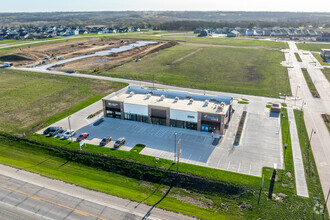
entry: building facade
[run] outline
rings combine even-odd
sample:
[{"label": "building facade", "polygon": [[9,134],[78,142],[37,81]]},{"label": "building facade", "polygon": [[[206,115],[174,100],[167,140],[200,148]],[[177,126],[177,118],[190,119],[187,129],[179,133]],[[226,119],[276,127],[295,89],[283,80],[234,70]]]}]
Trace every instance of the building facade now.
[{"label": "building facade", "polygon": [[144,123],[189,129],[208,132],[213,132],[219,134],[224,134],[226,126],[230,120],[232,109],[232,97],[226,96],[204,96],[185,92],[161,90],[149,89],[138,87],[129,87],[127,91],[124,94],[107,99],[103,99],[103,103],[104,117],[117,118],[117,119],[137,121]]}]

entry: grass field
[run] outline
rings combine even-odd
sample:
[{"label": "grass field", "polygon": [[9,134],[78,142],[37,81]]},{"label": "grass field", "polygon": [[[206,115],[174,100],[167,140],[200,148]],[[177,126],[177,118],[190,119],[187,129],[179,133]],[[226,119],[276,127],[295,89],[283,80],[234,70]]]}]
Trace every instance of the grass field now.
[{"label": "grass field", "polygon": [[[206,89],[211,90],[265,96],[272,96],[277,97],[280,93],[290,95],[291,93],[289,85],[287,70],[279,64],[284,60],[284,56],[282,52],[259,49],[231,48],[205,47],[198,51],[199,47],[183,45],[179,45],[144,57],[141,62],[131,62],[121,66],[108,70],[104,69],[99,71],[101,75],[149,81],[154,80],[164,84],[203,89],[205,84]],[[84,70],[83,73],[88,73],[93,74],[93,72]]]},{"label": "grass field", "polygon": [[15,133],[28,133],[45,126],[69,115],[97,101],[107,94],[125,86],[125,84],[113,82],[86,79],[29,72],[25,72],[6,69],[0,69],[0,77],[0,131]]},{"label": "grass field", "polygon": [[308,51],[311,51],[320,52],[322,48],[323,49],[330,49],[330,44],[325,43],[321,44],[323,43],[298,43],[296,44],[299,50],[300,49]]},{"label": "grass field", "polygon": [[307,70],[308,69],[302,68],[302,71],[307,84],[310,91],[313,96],[314,97],[319,98],[320,96],[310,76]]},{"label": "grass field", "polygon": [[147,33],[141,34],[133,33],[114,35],[109,35],[106,37],[113,38],[134,39],[157,40],[169,40],[185,42],[189,43],[204,44],[226,45],[239,46],[259,47],[280,49],[283,48],[288,48],[288,44],[284,42],[270,41],[254,39],[238,38],[219,38],[201,37],[197,37],[197,35],[192,33],[164,33],[166,34],[154,32],[152,33]]},{"label": "grass field", "polygon": [[322,57],[321,57],[319,53],[313,53],[313,55],[318,61],[321,65],[325,65],[330,66],[330,63],[325,62]]}]

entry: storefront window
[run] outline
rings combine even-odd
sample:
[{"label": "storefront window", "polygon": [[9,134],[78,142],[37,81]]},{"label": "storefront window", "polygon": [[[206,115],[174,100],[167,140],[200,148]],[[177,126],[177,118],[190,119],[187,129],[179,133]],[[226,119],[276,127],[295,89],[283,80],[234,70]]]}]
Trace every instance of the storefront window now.
[{"label": "storefront window", "polygon": [[124,118],[125,120],[129,120],[141,122],[148,123],[148,117],[146,116],[136,114],[126,113],[125,112]]},{"label": "storefront window", "polygon": [[197,123],[184,121],[178,120],[171,120],[170,124],[172,128],[173,127],[183,128],[186,129],[197,130]]}]

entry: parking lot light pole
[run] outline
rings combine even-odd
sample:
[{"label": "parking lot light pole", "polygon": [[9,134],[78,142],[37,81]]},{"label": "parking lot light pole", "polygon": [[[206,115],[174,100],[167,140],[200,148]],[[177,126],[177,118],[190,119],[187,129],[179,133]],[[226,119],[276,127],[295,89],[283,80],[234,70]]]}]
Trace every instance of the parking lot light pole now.
[{"label": "parking lot light pole", "polygon": [[177,163],[176,162],[176,144],[177,132],[175,132],[174,135],[174,159],[173,164]]},{"label": "parking lot light pole", "polygon": [[179,139],[178,144],[178,149],[177,156],[178,154],[177,159],[177,174],[178,176],[179,166],[180,151],[181,139]]},{"label": "parking lot light pole", "polygon": [[71,131],[71,127],[70,120],[71,116],[68,116],[69,132],[70,132],[71,142],[73,142]]}]

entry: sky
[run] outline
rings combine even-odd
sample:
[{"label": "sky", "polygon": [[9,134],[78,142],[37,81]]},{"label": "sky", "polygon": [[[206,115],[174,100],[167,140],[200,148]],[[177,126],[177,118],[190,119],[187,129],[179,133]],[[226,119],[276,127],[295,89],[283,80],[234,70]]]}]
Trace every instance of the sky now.
[{"label": "sky", "polygon": [[282,11],[305,12],[330,12],[330,0],[315,0],[311,1],[303,0],[0,0],[0,12],[42,12],[65,11],[125,11],[129,10],[138,11],[145,11],[149,10],[158,11]]}]

